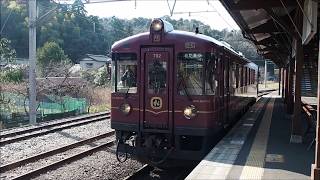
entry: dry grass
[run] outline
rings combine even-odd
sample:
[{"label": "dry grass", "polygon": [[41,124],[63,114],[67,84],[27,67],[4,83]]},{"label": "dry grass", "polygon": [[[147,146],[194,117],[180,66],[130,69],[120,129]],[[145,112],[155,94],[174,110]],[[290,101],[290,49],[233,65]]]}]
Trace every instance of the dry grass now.
[{"label": "dry grass", "polygon": [[93,91],[92,105],[90,108],[90,113],[100,112],[102,111],[106,111],[110,109],[111,103],[111,89],[108,87],[95,87]]},{"label": "dry grass", "polygon": [[111,102],[111,89],[108,87],[96,87],[95,89],[94,87],[93,93],[94,91],[93,100],[93,105],[108,104],[112,103]]},{"label": "dry grass", "polygon": [[265,84],[259,84],[259,90],[265,90],[274,89],[278,89],[279,87],[279,83],[277,82],[269,81],[268,80],[265,88]]},{"label": "dry grass", "polygon": [[[88,101],[91,100],[90,114],[91,113],[105,111],[109,110],[111,105],[111,88],[107,87],[95,87],[91,85],[90,85],[85,88],[82,88],[78,89],[79,91],[71,93],[69,93],[72,98],[73,95],[77,95],[74,97],[82,97],[87,99]],[[22,95],[27,96],[27,88],[28,84],[26,83],[17,84],[11,83],[7,83],[5,84],[1,84],[0,87],[2,92],[9,92]],[[38,98],[42,94],[37,94]],[[50,83],[53,84],[55,83]],[[82,83],[77,83],[80,84]]]}]

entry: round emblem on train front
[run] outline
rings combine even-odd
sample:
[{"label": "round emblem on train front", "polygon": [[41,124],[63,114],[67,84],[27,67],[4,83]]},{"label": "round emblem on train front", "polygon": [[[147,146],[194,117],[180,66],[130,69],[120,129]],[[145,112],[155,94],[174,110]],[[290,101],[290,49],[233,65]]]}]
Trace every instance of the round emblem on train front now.
[{"label": "round emblem on train front", "polygon": [[156,109],[161,109],[162,107],[162,98],[160,97],[152,97],[150,102],[151,108]]}]

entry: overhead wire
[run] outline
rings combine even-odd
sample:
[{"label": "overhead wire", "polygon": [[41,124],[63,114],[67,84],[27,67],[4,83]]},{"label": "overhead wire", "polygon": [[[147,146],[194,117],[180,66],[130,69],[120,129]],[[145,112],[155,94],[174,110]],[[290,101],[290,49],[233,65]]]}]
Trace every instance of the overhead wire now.
[{"label": "overhead wire", "polygon": [[291,17],[289,12],[286,6],[283,2],[282,0],[280,0],[280,1],[282,5],[289,17],[289,18],[295,29],[300,38],[301,40],[302,38],[302,36],[299,30]]},{"label": "overhead wire", "polygon": [[172,9],[171,8],[169,2],[169,0],[167,0],[167,4],[170,12],[170,16],[174,15],[173,14],[174,9],[176,4],[176,0],[174,0],[174,3]]},{"label": "overhead wire", "polygon": [[232,29],[234,29],[230,24],[217,10],[210,2],[211,1],[207,0],[208,5],[212,7],[217,13],[226,24]]},{"label": "overhead wire", "polygon": [[0,33],[1,35],[5,27],[7,22],[13,11],[13,10],[12,8],[8,15],[5,21],[4,22],[3,27],[2,25]]},{"label": "overhead wire", "polygon": [[307,15],[305,13],[303,9],[301,4],[300,4],[299,0],[296,0],[297,3],[300,8],[302,13],[303,13],[304,16],[308,21],[311,26],[312,28],[313,26],[313,25],[311,21]]},{"label": "overhead wire", "polygon": [[82,4],[87,4],[102,3],[107,3],[114,2],[129,1],[133,1],[131,0],[101,0],[97,1],[89,1]]},{"label": "overhead wire", "polygon": [[[287,40],[286,40],[282,37],[284,36],[280,36],[283,41],[286,42],[287,41],[286,46],[285,46],[289,52],[291,47],[292,47],[290,39],[287,34],[286,32],[285,34]],[[272,21],[277,30],[280,32],[280,29],[277,24],[274,20],[273,18]]]},{"label": "overhead wire", "polygon": [[189,11],[175,12],[172,14],[189,14],[189,16],[192,14],[201,13],[205,13],[216,12],[218,12],[213,10],[213,11],[206,10],[208,11]]}]

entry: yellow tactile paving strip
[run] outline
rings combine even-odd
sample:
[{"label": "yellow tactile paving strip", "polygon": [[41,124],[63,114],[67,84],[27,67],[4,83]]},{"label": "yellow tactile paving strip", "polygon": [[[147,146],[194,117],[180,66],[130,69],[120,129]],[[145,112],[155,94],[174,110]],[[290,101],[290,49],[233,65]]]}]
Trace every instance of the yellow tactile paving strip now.
[{"label": "yellow tactile paving strip", "polygon": [[[256,103],[235,126],[211,151],[188,176],[185,180],[237,180],[241,179],[256,180],[260,179],[273,180],[279,179],[280,180],[295,180],[310,179],[310,177],[302,171],[294,169],[286,169],[287,167],[282,168],[278,166],[279,164],[273,168],[264,168],[267,163],[286,163],[288,156],[281,154],[266,154],[267,152],[268,141],[275,141],[269,137],[271,125],[272,114],[277,111],[277,113],[281,112],[276,108],[279,108],[278,101],[279,96],[275,95],[279,92],[270,93],[267,98],[261,98],[260,103]],[[245,157],[239,157],[244,144],[247,139],[248,134],[252,129],[252,125],[256,123],[259,114],[263,115],[255,134],[254,137],[250,137],[250,140],[244,150],[246,155],[249,149],[249,154]],[[265,113],[261,113],[262,108],[265,107]],[[275,120],[280,120],[276,118],[277,114],[274,115]],[[275,153],[280,153],[277,151],[272,151]],[[281,122],[285,124],[290,122]],[[273,129],[273,131],[278,130],[280,129]],[[274,121],[275,123],[279,123],[278,121]],[[278,139],[282,141],[286,139]],[[275,143],[280,143],[278,142],[272,142]]]},{"label": "yellow tactile paving strip", "polygon": [[[209,180],[210,179],[220,180],[221,179],[230,179],[228,175],[233,166],[234,163],[242,147],[247,136],[251,130],[253,126],[247,124],[254,124],[256,121],[264,106],[270,100],[265,98],[266,99],[262,99],[251,108],[242,118],[235,126],[211,151],[198,165],[189,175],[186,179],[188,180],[203,179]],[[236,179],[239,179],[240,171]]]},{"label": "yellow tactile paving strip", "polygon": [[273,110],[275,99],[271,99],[270,104],[269,102],[267,106],[263,118],[256,135],[245,165],[241,174],[240,179],[246,180],[249,179],[261,179],[263,176],[263,169],[265,161],[266,152],[269,135],[269,133],[271,122],[273,111]]}]

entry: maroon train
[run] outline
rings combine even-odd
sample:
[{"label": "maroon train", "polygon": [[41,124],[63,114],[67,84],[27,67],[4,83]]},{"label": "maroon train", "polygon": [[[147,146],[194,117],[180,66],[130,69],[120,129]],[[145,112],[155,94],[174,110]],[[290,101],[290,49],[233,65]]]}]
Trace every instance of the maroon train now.
[{"label": "maroon train", "polygon": [[118,160],[124,160],[128,154],[132,154],[139,160],[158,167],[178,166],[187,162],[201,160],[221,137],[222,132],[232,126],[239,117],[249,106],[255,102],[257,94],[257,66],[233,50],[227,45],[207,36],[201,34],[174,30],[171,24],[161,19],[154,19],[151,23],[149,32],[139,34],[122,40],[115,43],[112,48],[112,82],[113,92],[111,96],[111,127],[116,130]]}]

